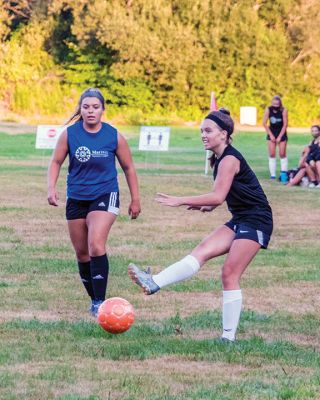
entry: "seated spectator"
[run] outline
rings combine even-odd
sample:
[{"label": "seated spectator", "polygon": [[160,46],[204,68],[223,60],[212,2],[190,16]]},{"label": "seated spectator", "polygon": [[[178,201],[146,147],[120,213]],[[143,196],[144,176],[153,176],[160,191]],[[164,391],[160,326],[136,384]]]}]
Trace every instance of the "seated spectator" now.
[{"label": "seated spectator", "polygon": [[288,177],[289,181],[287,185],[289,187],[297,185],[307,181],[310,187],[314,188],[315,187],[320,188],[320,126],[314,124],[311,128],[311,133],[314,139],[310,143],[309,145],[305,147],[303,151],[297,168],[288,171]]},{"label": "seated spectator", "polygon": [[315,187],[320,188],[320,126],[316,125],[312,127],[313,132],[312,133],[315,138],[309,146],[310,150],[306,158],[305,162],[305,166],[307,175],[310,182],[309,187],[313,188]]}]

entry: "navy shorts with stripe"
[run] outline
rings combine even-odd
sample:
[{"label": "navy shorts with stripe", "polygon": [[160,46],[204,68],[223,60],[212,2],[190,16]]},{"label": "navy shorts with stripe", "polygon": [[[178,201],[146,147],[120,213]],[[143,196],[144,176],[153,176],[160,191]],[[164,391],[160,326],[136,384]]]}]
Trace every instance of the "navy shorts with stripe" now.
[{"label": "navy shorts with stripe", "polygon": [[78,200],[70,198],[67,199],[66,210],[66,220],[85,219],[90,211],[101,211],[110,212],[116,215],[120,214],[119,213],[119,205],[120,207],[119,192],[111,192],[104,195],[100,196],[96,199],[92,200]]},{"label": "navy shorts with stripe", "polygon": [[245,239],[252,240],[256,242],[261,245],[261,248],[266,249],[267,249],[270,239],[270,235],[262,231],[249,226],[244,223],[236,223],[232,220],[231,220],[224,224],[236,233],[234,240],[241,239]]}]

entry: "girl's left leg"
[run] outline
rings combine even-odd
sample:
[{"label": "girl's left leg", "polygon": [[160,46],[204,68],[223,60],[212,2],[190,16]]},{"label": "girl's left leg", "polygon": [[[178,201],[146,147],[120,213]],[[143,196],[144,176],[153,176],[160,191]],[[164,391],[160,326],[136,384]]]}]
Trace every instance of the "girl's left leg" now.
[{"label": "girl's left leg", "polygon": [[90,258],[90,264],[92,284],[94,293],[95,302],[98,305],[105,300],[109,269],[109,265],[105,246],[111,228],[116,218],[116,215],[112,213],[103,211],[93,211],[88,213],[86,221],[88,229],[88,246]]},{"label": "girl's left leg", "polygon": [[240,316],[242,304],[242,293],[240,287],[240,280],[243,273],[249,264],[255,256],[261,247],[261,245],[253,240],[243,239],[235,239],[232,244],[229,252],[222,269],[223,297],[223,331],[222,338],[230,341],[234,341],[237,328]]},{"label": "girl's left leg", "polygon": [[287,141],[283,141],[279,143],[279,152],[281,167],[281,172],[287,172],[288,170],[288,160],[286,154]]}]

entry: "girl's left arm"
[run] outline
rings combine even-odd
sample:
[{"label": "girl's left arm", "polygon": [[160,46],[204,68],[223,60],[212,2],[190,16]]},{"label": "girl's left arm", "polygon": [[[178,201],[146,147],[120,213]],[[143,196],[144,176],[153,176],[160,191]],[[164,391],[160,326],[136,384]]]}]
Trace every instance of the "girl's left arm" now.
[{"label": "girl's left arm", "polygon": [[288,113],[287,109],[284,109],[283,112],[283,126],[278,137],[277,138],[277,142],[280,142],[287,129],[288,125]]},{"label": "girl's left arm", "polygon": [[222,204],[225,200],[229,192],[235,175],[239,172],[240,166],[240,161],[233,156],[226,156],[219,165],[217,177],[214,183],[213,191],[209,193],[197,196],[177,197],[168,195],[161,193],[157,193],[156,201],[167,206],[176,207],[184,205],[191,207],[213,206],[214,208]]},{"label": "girl's left arm", "polygon": [[141,211],[139,191],[138,181],[130,150],[126,140],[119,132],[118,134],[118,145],[116,153],[116,156],[125,175],[130,192],[131,196],[131,202],[128,209],[128,213],[132,219],[136,219]]}]

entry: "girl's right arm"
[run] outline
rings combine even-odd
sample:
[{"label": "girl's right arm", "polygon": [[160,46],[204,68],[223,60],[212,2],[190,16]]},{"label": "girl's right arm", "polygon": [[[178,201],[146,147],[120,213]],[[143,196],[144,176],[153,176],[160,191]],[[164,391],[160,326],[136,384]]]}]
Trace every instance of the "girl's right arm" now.
[{"label": "girl's right arm", "polygon": [[303,168],[305,163],[305,161],[310,151],[310,150],[309,146],[306,146],[303,151],[301,157],[299,161],[298,167],[301,168]]},{"label": "girl's right arm", "polygon": [[47,199],[49,204],[53,206],[58,206],[58,195],[56,189],[56,184],[60,171],[62,165],[68,153],[67,131],[66,130],[62,132],[59,138],[56,146],[51,160],[49,164],[47,177],[48,191]]},{"label": "girl's right arm", "polygon": [[225,200],[228,194],[235,175],[240,171],[240,161],[233,156],[227,155],[221,162],[219,165],[218,172],[214,184],[213,191],[202,195],[194,196],[187,196],[181,197],[173,196],[162,193],[157,193],[156,201],[164,205],[172,207],[186,206],[190,209],[197,209],[201,210],[202,207],[207,206],[213,209],[222,204]]},{"label": "girl's right arm", "polygon": [[267,121],[268,123],[269,115],[269,110],[270,109],[266,108],[263,119],[263,125],[267,133],[270,137],[270,140],[273,142],[275,142],[275,138],[269,127]]}]

